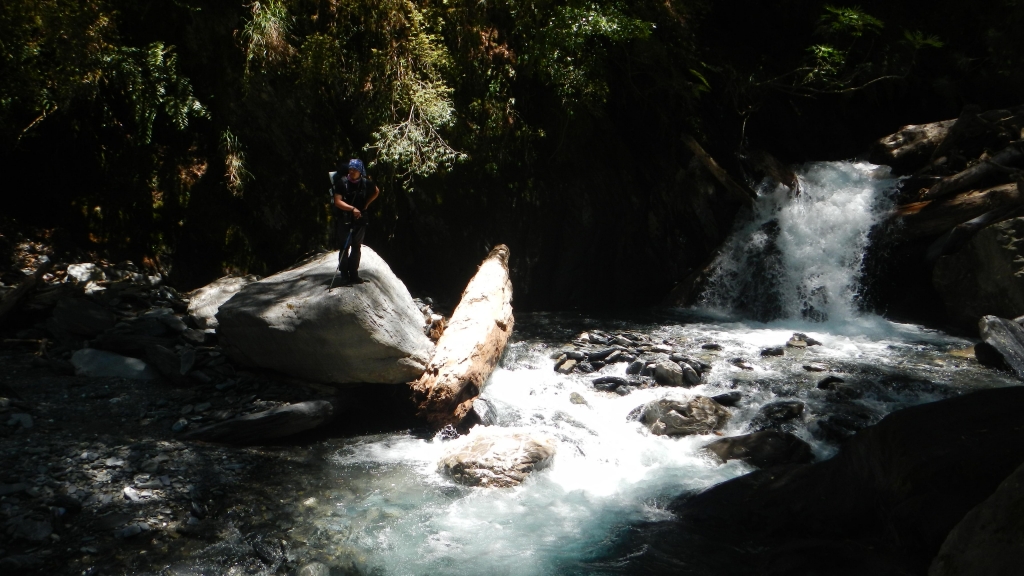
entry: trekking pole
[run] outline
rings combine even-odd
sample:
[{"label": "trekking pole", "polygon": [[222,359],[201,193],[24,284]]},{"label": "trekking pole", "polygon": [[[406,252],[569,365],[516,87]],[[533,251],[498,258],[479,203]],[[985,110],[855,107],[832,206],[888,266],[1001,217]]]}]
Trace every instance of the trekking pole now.
[{"label": "trekking pole", "polygon": [[339,253],[339,261],[337,269],[330,286],[327,291],[333,290],[333,285],[337,277],[340,272],[340,264],[342,255],[348,250],[354,229],[353,227],[349,233],[343,247]]}]

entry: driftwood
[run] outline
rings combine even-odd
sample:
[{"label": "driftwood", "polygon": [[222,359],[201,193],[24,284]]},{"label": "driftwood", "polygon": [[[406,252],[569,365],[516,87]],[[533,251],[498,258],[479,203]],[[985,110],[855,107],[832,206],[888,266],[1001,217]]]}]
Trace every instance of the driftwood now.
[{"label": "driftwood", "polygon": [[940,198],[983,185],[988,181],[1001,177],[1005,180],[1009,180],[1007,166],[1014,166],[1024,161],[1024,145],[1018,143],[1007,147],[989,160],[983,161],[954,175],[945,178],[933,185],[921,196],[922,200],[927,200]]},{"label": "driftwood", "polygon": [[682,137],[683,142],[687,147],[721,185],[732,194],[740,201],[748,205],[753,203],[757,198],[757,194],[751,188],[736,181],[690,136],[683,134]]},{"label": "driftwood", "polygon": [[44,256],[39,261],[39,265],[34,273],[24,278],[16,289],[6,295],[0,303],[0,322],[2,322],[7,315],[14,310],[19,302],[30,292],[45,273],[47,273],[52,266],[52,262],[49,258]]},{"label": "driftwood", "polygon": [[892,217],[901,222],[901,235],[908,240],[942,235],[960,224],[976,218],[988,212],[1005,207],[1020,205],[1024,199],[1017,184],[1010,183],[991,188],[963,193],[947,199],[909,203],[898,207]]},{"label": "driftwood", "polygon": [[471,409],[485,382],[496,366],[513,328],[514,321],[511,306],[512,290],[508,269],[509,250],[505,245],[499,245],[492,250],[466,288],[443,333],[437,343],[436,350],[423,375],[411,385],[420,413],[435,430],[450,424],[458,427]]},{"label": "driftwood", "polygon": [[330,402],[323,400],[316,400],[281,406],[268,410],[242,416],[196,429],[183,435],[183,438],[236,444],[247,444],[284,437],[313,429],[330,422],[334,415],[334,407]]}]

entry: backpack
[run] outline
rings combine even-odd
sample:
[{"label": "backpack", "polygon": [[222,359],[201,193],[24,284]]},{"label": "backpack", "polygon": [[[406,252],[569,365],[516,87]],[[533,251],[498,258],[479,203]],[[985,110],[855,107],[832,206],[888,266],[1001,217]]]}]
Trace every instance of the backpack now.
[{"label": "backpack", "polygon": [[[368,179],[364,176],[360,179],[358,188],[355,188],[347,178],[346,174],[339,172],[329,172],[330,179],[332,184],[329,190],[329,202],[333,206],[335,194],[341,195],[345,202],[363,210],[368,196]],[[340,216],[342,221],[346,223],[351,223],[353,215],[349,212],[342,212],[336,207],[334,207],[336,216]]]}]

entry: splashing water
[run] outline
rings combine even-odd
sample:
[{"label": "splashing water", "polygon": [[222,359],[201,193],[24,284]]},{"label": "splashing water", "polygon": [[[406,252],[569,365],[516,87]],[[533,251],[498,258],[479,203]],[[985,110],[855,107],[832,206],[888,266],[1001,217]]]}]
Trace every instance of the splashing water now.
[{"label": "splashing water", "polygon": [[800,192],[795,194],[784,186],[764,185],[751,214],[742,218],[714,264],[707,286],[699,301],[702,307],[728,312],[763,322],[781,319],[803,319],[811,321],[851,321],[860,316],[857,304],[863,258],[872,228],[893,203],[891,196],[899,181],[890,176],[888,168],[865,163],[827,162],[809,164],[798,173]]}]

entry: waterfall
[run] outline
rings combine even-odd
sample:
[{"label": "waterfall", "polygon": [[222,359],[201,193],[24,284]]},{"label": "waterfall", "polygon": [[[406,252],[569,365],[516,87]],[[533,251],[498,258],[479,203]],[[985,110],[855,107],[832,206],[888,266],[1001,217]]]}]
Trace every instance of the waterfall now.
[{"label": "waterfall", "polygon": [[758,199],[750,213],[740,217],[735,229],[714,263],[705,288],[698,301],[700,307],[720,311],[763,322],[799,319],[814,322],[839,322],[851,320],[859,314],[858,304],[864,256],[872,228],[893,205],[892,194],[897,189],[898,179],[890,175],[888,168],[861,162],[817,162],[805,165],[798,172],[799,186],[797,191],[767,182],[760,186]]}]

